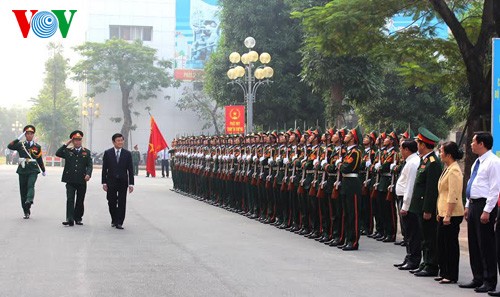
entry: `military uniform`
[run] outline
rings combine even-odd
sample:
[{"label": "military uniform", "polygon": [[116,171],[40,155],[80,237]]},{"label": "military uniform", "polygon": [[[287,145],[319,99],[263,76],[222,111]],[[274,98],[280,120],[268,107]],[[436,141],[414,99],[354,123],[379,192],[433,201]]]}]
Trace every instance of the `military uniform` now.
[{"label": "military uniform", "polygon": [[[73,226],[74,222],[81,225],[84,212],[84,202],[87,186],[87,182],[86,177],[90,178],[92,174],[93,164],[92,162],[91,151],[82,147],[75,148],[77,147],[68,148],[67,143],[58,149],[55,155],[66,160],[61,181],[66,183],[66,194],[67,198],[66,211],[66,220],[63,225]],[[79,131],[75,131],[70,134],[70,138],[74,141],[81,140],[83,136],[83,132]]]},{"label": "military uniform", "polygon": [[23,130],[23,134],[17,139],[9,143],[8,149],[18,152],[19,158],[19,164],[16,172],[19,177],[19,181],[21,201],[21,205],[23,209],[25,219],[29,219],[31,212],[31,206],[34,202],[35,190],[35,185],[37,177],[40,172],[45,176],[45,169],[43,161],[41,145],[33,141],[27,141],[21,142],[20,140],[24,133],[33,133],[33,135],[36,131],[35,127],[31,125],[27,125]]},{"label": "military uniform", "polygon": [[132,158],[134,174],[136,176],[138,176],[139,167],[140,157],[140,153],[138,150],[138,146],[136,145],[135,144],[134,149],[131,153],[132,154]]}]

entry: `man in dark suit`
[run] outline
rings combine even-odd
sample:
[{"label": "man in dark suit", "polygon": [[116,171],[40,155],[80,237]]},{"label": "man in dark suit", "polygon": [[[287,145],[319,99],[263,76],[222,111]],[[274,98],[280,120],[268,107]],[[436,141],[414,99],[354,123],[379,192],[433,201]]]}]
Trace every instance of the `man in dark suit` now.
[{"label": "man in dark suit", "polygon": [[[91,151],[83,147],[82,146],[83,131],[75,130],[70,135],[70,139],[62,146],[57,150],[56,155],[57,156],[65,159],[65,163],[62,178],[62,182],[66,183],[67,202],[66,213],[66,221],[62,223],[65,226],[73,226],[75,222],[78,225],[83,225],[82,220],[84,209],[84,201],[87,187],[87,183],[91,178],[93,166],[92,162]],[[67,147],[72,144],[72,148]]]},{"label": "man in dark suit", "polygon": [[133,164],[131,152],[123,148],[124,142],[124,138],[122,134],[117,133],[112,136],[113,146],[115,147],[106,150],[103,157],[102,176],[102,182],[103,188],[107,193],[107,197],[110,215],[112,219],[111,226],[119,229],[123,229],[122,225],[125,217],[127,189],[129,193],[132,193],[134,189],[134,177]]}]

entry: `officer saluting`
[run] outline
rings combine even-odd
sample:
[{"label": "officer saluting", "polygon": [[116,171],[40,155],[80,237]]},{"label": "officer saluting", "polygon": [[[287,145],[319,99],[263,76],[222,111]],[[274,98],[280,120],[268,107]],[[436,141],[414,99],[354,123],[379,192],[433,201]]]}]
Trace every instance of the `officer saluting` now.
[{"label": "officer saluting", "polygon": [[[66,226],[73,226],[76,221],[76,225],[83,225],[82,220],[84,209],[84,200],[86,192],[87,184],[91,177],[93,166],[90,150],[82,147],[83,132],[77,130],[70,133],[70,140],[58,149],[55,155],[65,159],[64,171],[62,177],[62,182],[66,182],[66,193],[67,197],[66,212],[66,221],[61,223]],[[73,147],[72,148],[68,148],[69,143],[72,143]]]},{"label": "officer saluting", "polygon": [[[21,202],[24,213],[24,219],[29,219],[31,213],[30,210],[33,203],[35,191],[35,185],[37,177],[40,172],[45,176],[45,169],[42,157],[42,153],[41,146],[33,141],[33,138],[36,131],[35,127],[31,125],[24,126],[23,132],[17,139],[9,143],[8,149],[17,151],[19,156],[19,165],[17,171],[16,171],[19,176]],[[20,141],[23,137],[25,137],[27,141],[21,142]]]}]

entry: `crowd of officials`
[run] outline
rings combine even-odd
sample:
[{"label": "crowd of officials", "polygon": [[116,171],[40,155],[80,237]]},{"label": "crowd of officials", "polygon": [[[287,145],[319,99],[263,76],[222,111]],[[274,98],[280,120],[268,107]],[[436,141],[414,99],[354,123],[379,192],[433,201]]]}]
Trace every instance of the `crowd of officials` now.
[{"label": "crowd of officials", "polygon": [[[476,132],[470,143],[473,153],[478,156],[472,167],[470,179],[465,182],[458,161],[463,158],[464,153],[455,142],[444,142],[422,126],[415,137],[410,129],[399,135],[395,131],[379,133],[373,131],[363,135],[357,126],[353,129],[329,129],[323,132],[317,127],[302,132],[298,129],[236,135],[186,137],[172,141],[172,174],[175,191],[246,216],[266,224],[299,234],[345,251],[358,250],[361,234],[384,243],[393,243],[406,247],[406,255],[402,262],[393,265],[402,271],[408,271],[418,277],[433,277],[439,284],[453,284],[459,280],[459,238],[460,226],[464,218],[467,222],[470,263],[473,279],[458,286],[500,297],[500,292],[496,291],[497,279],[497,263],[500,272],[500,218],[497,218],[500,189],[500,160],[492,153],[493,137],[489,132]],[[399,222],[403,240],[395,241]]]}]

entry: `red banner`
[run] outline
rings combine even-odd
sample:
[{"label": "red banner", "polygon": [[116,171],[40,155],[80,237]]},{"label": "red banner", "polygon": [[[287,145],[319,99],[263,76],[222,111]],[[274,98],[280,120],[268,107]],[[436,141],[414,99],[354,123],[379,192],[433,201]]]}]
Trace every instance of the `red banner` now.
[{"label": "red banner", "polygon": [[234,106],[225,106],[225,112],[226,134],[240,134],[245,133],[245,105],[236,105]]},{"label": "red banner", "polygon": [[153,117],[151,115],[150,124],[151,125],[150,132],[149,147],[148,147],[146,167],[146,171],[154,177],[156,176],[155,169],[155,162],[158,152],[164,150],[162,149],[168,148],[168,145],[160,131]]},{"label": "red banner", "polygon": [[175,69],[174,72],[174,78],[177,80],[185,81],[189,81],[200,80],[202,77],[204,72],[203,70],[191,69]]}]

